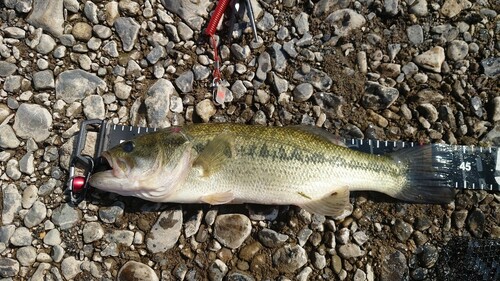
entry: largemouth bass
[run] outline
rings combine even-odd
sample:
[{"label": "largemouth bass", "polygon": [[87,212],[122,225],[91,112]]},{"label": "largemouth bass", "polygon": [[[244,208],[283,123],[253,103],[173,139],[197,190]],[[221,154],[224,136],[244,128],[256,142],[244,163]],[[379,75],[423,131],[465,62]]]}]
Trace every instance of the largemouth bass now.
[{"label": "largemouth bass", "polygon": [[102,190],[117,193],[124,196],[133,196],[156,202],[227,204],[250,203],[288,205],[297,205],[311,212],[325,215],[338,216],[351,206],[349,202],[349,191],[377,191],[402,200],[423,203],[446,203],[451,201],[454,195],[449,178],[449,159],[434,159],[430,145],[406,149],[384,156],[373,155],[349,149],[337,141],[328,132],[312,127],[271,127],[231,124],[194,124],[181,127],[166,128],[125,142],[103,153],[112,169],[94,174],[89,181],[91,185]]}]

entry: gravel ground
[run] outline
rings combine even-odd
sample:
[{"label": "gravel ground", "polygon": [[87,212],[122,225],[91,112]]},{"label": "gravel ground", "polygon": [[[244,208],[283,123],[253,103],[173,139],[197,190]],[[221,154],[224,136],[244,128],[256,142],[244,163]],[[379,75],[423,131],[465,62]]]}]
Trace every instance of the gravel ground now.
[{"label": "gravel ground", "polygon": [[1,280],[130,280],[198,280],[434,280],[441,247],[456,236],[499,239],[500,234],[499,193],[461,191],[449,205],[415,205],[399,202],[375,193],[352,194],[353,214],[341,220],[310,214],[294,206],[223,206],[155,204],[96,191],[77,206],[71,206],[64,194],[69,155],[80,120],[98,118],[119,124],[159,127],[195,122],[234,122],[274,126],[304,124],[321,127],[340,136],[475,145],[500,145],[500,1],[442,0],[438,1],[414,0],[315,0],[252,0],[260,37],[255,43],[247,20],[240,21],[230,40],[222,38],[222,70],[228,89],[224,106],[214,104],[210,90],[213,55],[203,31],[213,7],[212,1],[166,0],[79,1],[75,0],[0,0],[0,184],[1,188],[0,275]]}]

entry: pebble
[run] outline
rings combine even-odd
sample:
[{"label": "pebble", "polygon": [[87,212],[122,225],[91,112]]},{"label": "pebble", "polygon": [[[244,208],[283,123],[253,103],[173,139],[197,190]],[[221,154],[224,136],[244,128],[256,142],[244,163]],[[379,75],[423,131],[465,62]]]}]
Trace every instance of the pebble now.
[{"label": "pebble", "polygon": [[[277,206],[265,205],[259,205],[249,204],[245,206],[248,210],[250,219],[253,221],[273,221],[277,219],[279,213],[279,209]],[[267,93],[268,92],[264,91],[263,92],[267,94]],[[259,94],[260,90],[259,92],[258,90],[258,96]]]},{"label": "pebble", "polygon": [[224,277],[227,273],[228,272],[228,268],[226,264],[222,261],[220,259],[216,259],[215,261],[211,263],[208,269],[208,277],[210,281],[222,281]]},{"label": "pebble", "polygon": [[440,13],[449,18],[452,18],[459,14],[463,9],[467,9],[471,7],[473,5],[467,0],[446,0],[442,6],[441,5]]},{"label": "pebble", "polygon": [[162,212],[158,219],[153,226],[151,230],[147,235],[146,242],[147,249],[154,254],[155,253],[165,252],[175,246],[178,240],[181,233],[182,225],[182,212],[179,208]]},{"label": "pebble", "polygon": [[[312,272],[314,270],[310,267],[305,267],[304,269],[297,274],[296,279],[298,281],[307,281],[309,280],[309,276]],[[285,281],[288,280],[283,278],[279,280],[281,281]]]},{"label": "pebble", "polygon": [[[493,122],[500,121],[500,96],[496,96],[498,97],[493,98],[492,102],[491,119]],[[1,121],[1,117],[0,119]]]},{"label": "pebble", "polygon": [[293,74],[293,78],[301,82],[305,82],[309,83],[314,86],[314,87],[320,91],[325,91],[329,90],[333,83],[331,78],[324,72],[313,68],[309,68],[307,72],[301,71],[297,71]]},{"label": "pebble", "polygon": [[2,224],[7,225],[13,222],[14,218],[17,214],[20,209],[21,211],[21,205],[22,199],[21,195],[18,191],[17,187],[13,183],[6,186],[8,187],[2,188],[3,193]]},{"label": "pebble", "polygon": [[409,276],[409,270],[406,259],[403,253],[399,251],[395,251],[394,253],[384,256],[382,262],[380,269],[381,270],[380,275],[380,279],[383,280],[393,281],[404,280]]},{"label": "pebble", "polygon": [[358,268],[357,270],[356,268],[356,271],[354,275],[353,281],[365,281],[367,277],[367,276],[365,272]]},{"label": "pebble", "polygon": [[40,42],[39,43],[36,47],[36,51],[41,54],[48,54],[53,51],[56,46],[57,45],[55,41],[51,36],[44,34],[42,34],[40,38]]},{"label": "pebble", "polygon": [[307,254],[305,250],[301,246],[297,245],[292,246],[290,245],[286,245],[279,249],[274,253],[272,257],[273,263],[277,268],[276,269],[281,272],[288,273],[294,273],[303,266],[307,263]]},{"label": "pebble", "polygon": [[104,230],[102,226],[97,222],[89,222],[84,225],[82,235],[83,233],[83,239],[85,243],[92,243],[92,242],[100,240],[104,235]]},{"label": "pebble", "polygon": [[76,225],[80,222],[82,216],[80,210],[71,206],[67,203],[65,203],[60,205],[60,206],[53,210],[51,219],[54,224],[60,227],[61,230],[69,229]]},{"label": "pebble", "polygon": [[397,0],[387,0],[383,2],[384,8],[384,12],[389,16],[394,16],[398,14],[399,10],[399,1]]},{"label": "pebble", "polygon": [[304,228],[300,230],[297,235],[298,242],[300,246],[304,246],[313,232],[311,229],[307,228]]},{"label": "pebble", "polygon": [[288,239],[290,237],[287,235],[281,234],[271,229],[265,228],[258,232],[259,241],[265,246],[270,248],[282,246]]},{"label": "pebble", "polygon": [[99,217],[103,222],[108,223],[114,223],[123,216],[125,205],[124,203],[120,201],[115,201],[111,206],[99,208]]},{"label": "pebble", "polygon": [[388,108],[398,99],[399,95],[399,91],[395,88],[390,87],[386,87],[374,82],[367,82],[366,89],[365,87],[365,92],[361,100],[362,105],[367,109],[380,110]]},{"label": "pebble", "polygon": [[64,259],[61,264],[61,271],[64,277],[68,280],[72,279],[82,272],[81,268],[80,267],[82,263],[83,262],[76,260],[75,256],[71,256]]},{"label": "pebble", "polygon": [[106,90],[106,82],[100,78],[95,75],[79,69],[75,70],[68,70],[63,72],[59,74],[56,80],[56,98],[64,100],[68,104],[72,103],[76,101],[80,101],[88,95],[94,94],[98,92]]},{"label": "pebble", "polygon": [[[499,73],[500,75],[500,57],[491,57],[485,59],[481,61],[481,66],[482,66],[484,70],[484,74],[489,77],[493,77],[498,75]],[[1,75],[1,70],[0,71],[0,77]],[[1,69],[1,65],[0,64],[0,69]]]},{"label": "pebble", "polygon": [[128,261],[121,267],[118,273],[117,278],[118,281],[127,281],[131,280],[138,281],[158,281],[159,277],[153,269],[147,265],[139,262],[133,261]]},{"label": "pebble", "polygon": [[401,241],[402,242],[406,242],[409,238],[413,232],[413,227],[409,224],[403,221],[404,220],[397,219],[394,224],[392,228],[392,230],[397,239]]},{"label": "pebble", "polygon": [[87,119],[98,119],[102,120],[105,119],[105,107],[103,99],[100,95],[89,95],[83,99],[82,106],[83,104],[83,111]]},{"label": "pebble", "polygon": [[33,240],[32,234],[30,230],[28,228],[24,227],[18,227],[14,232],[12,236],[11,235],[10,243],[15,246],[30,246]]},{"label": "pebble", "polygon": [[205,123],[209,122],[210,118],[216,113],[216,109],[213,103],[210,99],[204,99],[196,105],[195,109],[197,114]]},{"label": "pebble", "polygon": [[16,253],[16,258],[22,266],[31,266],[36,260],[37,255],[36,250],[33,246],[28,246],[20,248],[19,248]]},{"label": "pebble", "polygon": [[163,6],[167,10],[183,19],[189,26],[195,30],[201,30],[204,23],[205,25],[205,20],[204,18],[208,16],[208,7],[212,1],[206,0],[201,0],[196,2],[196,3],[179,0],[162,0],[161,2]]},{"label": "pebble", "polygon": [[13,74],[17,71],[18,67],[14,64],[10,63],[6,61],[0,61],[0,77],[7,77]]},{"label": "pebble", "polygon": [[20,144],[20,142],[16,136],[15,132],[14,131],[11,126],[7,125],[0,125],[0,147],[6,149],[13,148],[17,148]]},{"label": "pebble", "polygon": [[309,16],[307,13],[303,12],[300,12],[294,19],[294,24],[299,35],[303,35],[307,32],[309,32]]},{"label": "pebble", "polygon": [[257,25],[258,30],[262,32],[266,32],[272,29],[275,25],[275,19],[273,15],[265,11],[261,19],[258,21],[256,27]]},{"label": "pebble", "polygon": [[5,171],[7,176],[11,179],[13,180],[17,180],[20,179],[21,175],[21,173],[19,169],[18,161],[15,159],[10,159],[7,163]]},{"label": "pebble", "polygon": [[368,241],[369,237],[365,234],[366,233],[362,231],[358,231],[353,234],[353,238],[356,243],[361,246]]},{"label": "pebble", "polygon": [[193,91],[194,76],[193,72],[190,70],[183,73],[177,78],[175,80],[175,84],[179,90],[183,93],[189,93]]},{"label": "pebble", "polygon": [[306,101],[312,96],[314,91],[313,86],[309,83],[300,83],[293,91],[293,93],[294,101],[298,102],[302,102]]},{"label": "pebble", "polygon": [[272,69],[271,58],[269,53],[268,52],[264,52],[259,55],[258,60],[258,65],[256,73],[256,78],[261,81],[265,81],[267,77],[267,73]]},{"label": "pebble", "polygon": [[150,126],[156,128],[162,128],[171,126],[166,116],[168,115],[170,98],[173,95],[178,95],[172,83],[168,80],[162,78],[157,80],[149,89],[146,95],[144,102],[146,107],[147,113],[147,119]]},{"label": "pebble", "polygon": [[334,30],[335,35],[343,37],[350,35],[355,29],[359,29],[365,25],[366,21],[363,15],[359,14],[355,11],[351,9],[342,9],[332,12],[325,20],[326,23],[331,25]]},{"label": "pebble", "polygon": [[10,277],[14,277],[18,276],[18,275],[20,268],[19,262],[13,259],[9,258],[0,258],[0,277],[6,278]]},{"label": "pebble", "polygon": [[315,268],[316,268],[319,270],[321,270],[326,267],[326,260],[325,255],[323,255],[317,252],[315,252],[313,258],[312,257],[312,262]]},{"label": "pebble", "polygon": [[459,40],[454,40],[448,45],[447,50],[447,57],[454,61],[456,61],[464,59],[467,55],[469,51],[469,46],[465,41]]},{"label": "pebble", "polygon": [[64,20],[63,1],[55,1],[33,0],[33,6],[32,13],[28,17],[26,21],[37,28],[41,28],[45,31],[48,32],[57,37],[62,35],[64,30],[63,26]]},{"label": "pebble", "polygon": [[72,34],[76,40],[78,40],[86,42],[92,37],[92,32],[93,28],[88,23],[84,22],[78,22],[73,26],[72,33]]},{"label": "pebble", "polygon": [[255,281],[255,278],[254,278],[250,275],[246,273],[237,271],[233,271],[229,273],[228,273],[225,280],[230,281]]},{"label": "pebble", "polygon": [[55,88],[55,84],[54,77],[52,70],[43,70],[45,71],[40,71],[33,74],[33,84],[35,89],[38,90],[42,90],[53,89]]},{"label": "pebble", "polygon": [[51,229],[45,236],[43,240],[44,244],[51,246],[53,246],[60,245],[62,241],[60,231],[57,229]]},{"label": "pebble", "polygon": [[122,47],[124,51],[128,52],[132,50],[137,39],[140,27],[140,26],[133,18],[125,17],[118,17],[114,22],[114,26],[117,33],[122,43]]},{"label": "pebble", "polygon": [[441,72],[441,68],[445,59],[445,53],[443,48],[439,46],[437,46],[419,55],[418,55],[414,58],[414,62],[419,66],[424,69],[433,71],[439,73]]},{"label": "pebble", "polygon": [[408,38],[411,43],[415,45],[418,45],[423,43],[424,39],[423,29],[421,25],[412,25],[406,28],[408,29],[406,30]]},{"label": "pebble", "polygon": [[31,228],[38,225],[46,218],[47,212],[46,205],[39,201],[36,201],[30,209],[26,214],[24,218],[24,225],[29,228]]},{"label": "pebble", "polygon": [[239,214],[227,214],[217,216],[214,226],[214,238],[219,242],[226,247],[233,249],[239,248],[248,237],[250,235],[252,227],[249,218],[243,215]]},{"label": "pebble", "polygon": [[18,39],[22,39],[26,37],[26,31],[18,27],[16,27],[10,26],[12,27],[7,27],[2,30],[5,32],[6,37]]},{"label": "pebble", "polygon": [[338,250],[339,255],[344,258],[348,259],[349,258],[355,258],[366,255],[365,254],[365,251],[361,249],[358,245],[352,243],[348,243],[344,245],[341,245]]},{"label": "pebble", "polygon": [[438,259],[439,255],[438,249],[435,246],[428,244],[424,246],[423,246],[419,255],[421,267],[422,266],[425,268],[433,268],[436,263]]},{"label": "pebble", "polygon": [[467,219],[467,227],[473,236],[479,238],[483,237],[483,235],[485,227],[485,216],[481,210],[477,209],[477,210],[472,211],[469,215]]},{"label": "pebble", "polygon": [[410,6],[409,4],[409,9],[408,9],[410,14],[413,14],[417,16],[422,17],[426,16],[428,13],[428,2],[425,0],[414,0],[412,4]]}]

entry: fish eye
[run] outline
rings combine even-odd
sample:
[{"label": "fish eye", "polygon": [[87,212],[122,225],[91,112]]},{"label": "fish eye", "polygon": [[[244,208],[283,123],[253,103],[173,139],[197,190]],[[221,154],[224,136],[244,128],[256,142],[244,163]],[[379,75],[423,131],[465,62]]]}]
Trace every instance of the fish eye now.
[{"label": "fish eye", "polygon": [[122,142],[122,147],[123,151],[129,153],[133,151],[135,146],[134,142],[130,141],[128,141],[123,143]]}]

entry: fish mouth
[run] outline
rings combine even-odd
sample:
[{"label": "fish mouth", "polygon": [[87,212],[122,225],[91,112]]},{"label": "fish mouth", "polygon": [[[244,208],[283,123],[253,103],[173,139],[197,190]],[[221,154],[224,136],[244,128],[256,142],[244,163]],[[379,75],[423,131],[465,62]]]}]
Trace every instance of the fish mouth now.
[{"label": "fish mouth", "polygon": [[102,157],[106,160],[109,165],[111,169],[110,171],[114,177],[121,178],[125,178],[130,168],[126,161],[112,156],[109,152],[106,151],[102,153]]}]

